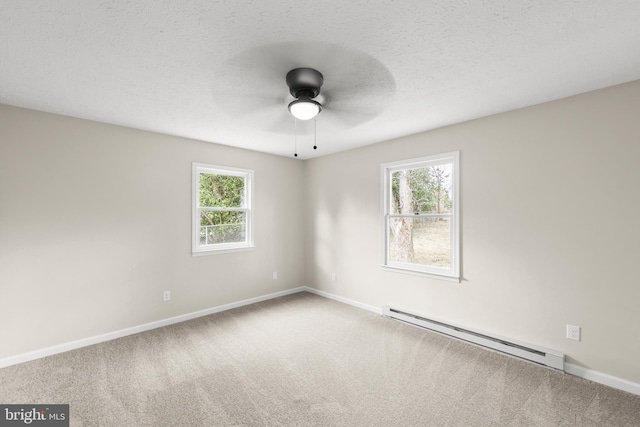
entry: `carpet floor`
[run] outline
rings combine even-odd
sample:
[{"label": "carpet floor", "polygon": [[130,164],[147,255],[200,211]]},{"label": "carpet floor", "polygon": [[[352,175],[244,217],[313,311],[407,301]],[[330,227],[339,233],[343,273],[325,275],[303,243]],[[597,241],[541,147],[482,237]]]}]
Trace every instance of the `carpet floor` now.
[{"label": "carpet floor", "polygon": [[640,397],[493,352],[315,295],[303,292],[9,367],[0,370],[0,403],[70,403],[70,426],[555,426],[640,426]]}]

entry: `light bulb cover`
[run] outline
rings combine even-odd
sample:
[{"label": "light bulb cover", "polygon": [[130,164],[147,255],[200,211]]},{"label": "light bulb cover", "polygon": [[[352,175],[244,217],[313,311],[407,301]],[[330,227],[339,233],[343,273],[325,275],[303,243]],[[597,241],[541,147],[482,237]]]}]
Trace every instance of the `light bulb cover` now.
[{"label": "light bulb cover", "polygon": [[296,118],[300,120],[309,120],[313,118],[319,114],[322,109],[322,105],[312,99],[306,97],[302,97],[298,99],[291,102],[288,106],[290,113]]}]

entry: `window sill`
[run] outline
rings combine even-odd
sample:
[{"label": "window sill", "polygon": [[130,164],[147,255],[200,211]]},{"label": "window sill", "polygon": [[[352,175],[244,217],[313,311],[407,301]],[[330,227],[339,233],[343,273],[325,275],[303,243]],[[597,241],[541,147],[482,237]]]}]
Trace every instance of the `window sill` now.
[{"label": "window sill", "polygon": [[427,272],[402,268],[392,267],[385,265],[381,265],[381,269],[384,271],[399,273],[430,278],[440,280],[452,282],[459,283],[461,282],[460,277],[443,275]]},{"label": "window sill", "polygon": [[252,245],[250,246],[236,248],[214,249],[205,250],[194,252],[196,251],[192,251],[192,256],[195,257],[220,254],[229,253],[243,252],[252,251],[256,247]]}]

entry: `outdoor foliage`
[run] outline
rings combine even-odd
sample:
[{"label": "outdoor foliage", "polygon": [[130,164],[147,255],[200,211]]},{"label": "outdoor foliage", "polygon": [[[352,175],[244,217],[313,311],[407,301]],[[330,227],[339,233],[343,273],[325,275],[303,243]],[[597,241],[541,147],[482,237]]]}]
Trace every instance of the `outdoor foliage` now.
[{"label": "outdoor foliage", "polygon": [[412,215],[412,217],[394,217],[389,220],[390,236],[390,258],[395,261],[425,264],[433,266],[446,267],[450,264],[449,223],[447,216],[421,216],[427,214],[447,214],[451,212],[452,206],[451,183],[451,165],[438,165],[433,166],[393,171],[391,175],[391,205],[390,213],[394,215]]},{"label": "outdoor foliage", "polygon": [[451,168],[447,164],[422,168],[398,170],[392,173],[392,206],[391,213],[400,214],[433,213],[439,214],[451,212],[452,203],[450,189]]},{"label": "outdoor foliage", "polygon": [[240,242],[245,240],[245,233],[246,213],[239,209],[244,207],[245,185],[245,178],[241,176],[200,173],[199,206],[211,208],[201,210],[201,228],[200,239],[202,244],[210,244],[234,242]]}]

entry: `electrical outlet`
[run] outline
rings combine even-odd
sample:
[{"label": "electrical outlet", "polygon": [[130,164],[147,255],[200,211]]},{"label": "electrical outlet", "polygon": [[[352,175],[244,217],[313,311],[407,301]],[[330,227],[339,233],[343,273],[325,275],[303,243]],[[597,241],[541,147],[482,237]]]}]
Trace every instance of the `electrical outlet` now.
[{"label": "electrical outlet", "polygon": [[275,280],[278,278],[278,274],[277,271],[274,271],[272,276],[274,281]]},{"label": "electrical outlet", "polygon": [[581,341],[581,329],[579,326],[571,325],[567,324],[566,334],[566,338],[569,339],[577,341]]},{"label": "electrical outlet", "polygon": [[163,301],[166,302],[170,300],[171,298],[171,292],[169,290],[165,290],[164,292],[163,290]]},{"label": "electrical outlet", "polygon": [[336,273],[332,273],[331,278],[333,282],[336,282],[337,280],[337,275]]}]

